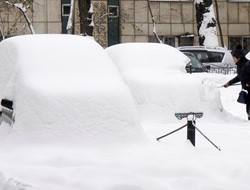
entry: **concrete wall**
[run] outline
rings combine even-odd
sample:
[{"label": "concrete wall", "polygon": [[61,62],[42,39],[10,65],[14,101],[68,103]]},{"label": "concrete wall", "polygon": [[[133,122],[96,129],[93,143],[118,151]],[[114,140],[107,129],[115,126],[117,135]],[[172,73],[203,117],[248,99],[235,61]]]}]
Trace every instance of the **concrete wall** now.
[{"label": "concrete wall", "polygon": [[33,12],[32,19],[35,31],[37,32],[35,33],[61,33],[61,26],[62,28],[61,21],[61,1],[59,0],[34,0],[33,7]]},{"label": "concrete wall", "polygon": [[[194,45],[198,45],[198,41],[195,9],[193,1],[181,1],[151,0],[150,3],[156,23],[156,28],[158,35],[165,36],[179,36],[188,33],[194,35]],[[120,42],[149,42],[149,36],[153,36],[153,26],[151,16],[148,7],[147,0],[120,0]],[[218,0],[219,9],[219,13],[223,36],[223,39],[227,47],[229,46],[228,37],[231,36],[250,36],[250,2],[231,2],[227,0]],[[61,8],[61,0],[34,0],[33,7],[33,11],[29,11],[27,14],[33,23],[36,33],[62,33]],[[95,28],[94,31],[94,37],[103,47],[107,47],[108,34],[107,23],[107,16],[104,15],[107,13],[107,0],[93,0]],[[26,34],[30,32],[27,26],[25,27],[26,21],[21,17],[16,24],[17,31],[12,31],[11,35],[18,34]],[[17,10],[12,9],[8,15],[2,15],[5,24],[4,28],[6,32],[13,23]],[[77,21],[76,22],[75,32],[78,33],[79,25]],[[219,30],[217,30],[218,36],[219,38]]]},{"label": "concrete wall", "polygon": [[[179,36],[186,33],[193,34],[195,35],[194,40],[195,45],[198,45],[197,27],[196,20],[196,13],[193,1],[159,1],[150,1],[151,8],[156,22],[156,28],[158,35],[169,36]],[[152,21],[146,0],[121,0],[121,42],[137,42],[148,41],[148,36],[153,34],[153,30]],[[218,0],[219,13],[223,37],[225,45],[228,46],[228,36],[250,36],[250,3],[236,2],[229,2],[226,0]],[[218,38],[219,36],[219,31],[217,28]]]}]

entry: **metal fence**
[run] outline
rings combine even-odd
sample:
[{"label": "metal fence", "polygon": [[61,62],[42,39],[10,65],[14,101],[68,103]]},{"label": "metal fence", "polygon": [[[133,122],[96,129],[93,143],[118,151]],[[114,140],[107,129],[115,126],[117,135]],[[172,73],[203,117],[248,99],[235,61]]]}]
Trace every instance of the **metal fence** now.
[{"label": "metal fence", "polygon": [[226,64],[224,65],[226,66],[222,67],[215,65],[210,65],[210,68],[208,72],[211,73],[227,74],[235,74],[237,71],[236,66],[232,67],[230,64]]}]

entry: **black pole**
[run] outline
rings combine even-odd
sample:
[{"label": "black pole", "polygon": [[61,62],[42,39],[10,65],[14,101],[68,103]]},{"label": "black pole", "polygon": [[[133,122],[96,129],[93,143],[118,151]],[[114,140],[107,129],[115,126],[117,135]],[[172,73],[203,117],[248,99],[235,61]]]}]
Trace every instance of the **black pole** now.
[{"label": "black pole", "polygon": [[195,128],[193,124],[193,122],[195,123],[195,121],[190,120],[192,121],[189,121],[188,119],[187,126],[187,139],[190,140],[190,141],[194,147],[195,145]]},{"label": "black pole", "polygon": [[161,140],[160,139],[165,137],[180,130],[181,129],[187,126],[187,124],[185,124],[185,125],[171,132],[157,138],[157,141]]},{"label": "black pole", "polygon": [[195,127],[200,134],[205,138],[216,148],[220,151],[222,150],[217,146],[205,135],[195,126]]}]

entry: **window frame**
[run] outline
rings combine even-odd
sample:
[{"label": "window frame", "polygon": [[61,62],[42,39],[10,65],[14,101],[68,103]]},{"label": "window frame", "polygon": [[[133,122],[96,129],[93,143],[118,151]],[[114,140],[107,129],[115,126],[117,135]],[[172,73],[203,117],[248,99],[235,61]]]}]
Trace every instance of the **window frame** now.
[{"label": "window frame", "polygon": [[[67,4],[62,4],[62,16],[69,16],[70,14],[70,6],[72,5],[65,3]],[[69,7],[69,13],[67,14],[65,14],[65,10],[64,12],[65,8],[64,10],[65,7]]]}]

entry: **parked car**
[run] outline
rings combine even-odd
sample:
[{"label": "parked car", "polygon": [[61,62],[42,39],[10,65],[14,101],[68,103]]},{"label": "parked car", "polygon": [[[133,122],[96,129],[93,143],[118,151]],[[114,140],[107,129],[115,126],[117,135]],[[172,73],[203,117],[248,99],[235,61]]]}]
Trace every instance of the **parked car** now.
[{"label": "parked car", "polygon": [[58,143],[87,145],[87,146],[107,143],[132,142],[132,138],[136,141],[144,137],[144,132],[135,116],[137,112],[134,105],[132,95],[123,80],[116,66],[98,43],[90,38],[76,35],[50,34],[39,34],[35,35],[22,35],[9,38],[0,43],[0,73],[0,141],[5,139],[14,144],[25,144],[31,142],[34,144]]},{"label": "parked car", "polygon": [[191,62],[187,64],[186,67],[185,66],[187,72],[190,73],[204,72],[208,72],[210,68],[210,66],[209,65],[205,66],[195,57],[193,53],[187,52],[183,52],[188,58],[189,56],[190,61]]},{"label": "parked car", "polygon": [[202,80],[198,77],[186,73],[185,66],[190,63],[190,59],[186,55],[175,48],[166,44],[154,43],[123,43],[121,44],[114,45],[105,49],[110,57],[118,67],[124,80],[131,91],[134,98],[138,113],[139,118],[142,123],[144,122],[167,123],[176,121],[175,114],[177,112],[190,112],[191,109],[193,112],[203,110],[206,105],[203,101],[207,98],[211,98],[208,93],[204,99],[204,94],[199,92],[203,89]]},{"label": "parked car", "polygon": [[208,65],[212,68],[222,68],[235,67],[234,61],[230,51],[224,48],[207,48],[203,46],[181,46],[176,49],[178,49],[183,52],[189,52],[193,53],[194,56],[202,62],[205,66]]}]

